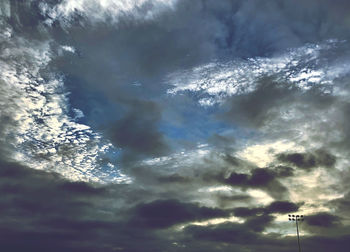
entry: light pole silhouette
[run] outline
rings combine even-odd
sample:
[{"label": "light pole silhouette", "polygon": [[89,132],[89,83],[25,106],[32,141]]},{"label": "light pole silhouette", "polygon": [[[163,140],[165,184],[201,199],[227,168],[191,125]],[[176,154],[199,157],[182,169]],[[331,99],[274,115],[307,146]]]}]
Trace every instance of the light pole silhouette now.
[{"label": "light pole silhouette", "polygon": [[299,252],[301,252],[300,240],[299,235],[299,231],[298,222],[300,221],[304,221],[304,215],[288,215],[289,219],[289,221],[293,221],[294,223],[294,220],[296,224],[297,234],[298,244]]}]

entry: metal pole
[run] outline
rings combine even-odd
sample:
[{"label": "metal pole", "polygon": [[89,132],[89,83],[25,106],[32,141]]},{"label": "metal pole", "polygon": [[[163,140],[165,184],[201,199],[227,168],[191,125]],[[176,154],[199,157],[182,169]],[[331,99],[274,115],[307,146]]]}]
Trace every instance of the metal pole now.
[{"label": "metal pole", "polygon": [[300,239],[299,235],[299,231],[298,222],[300,221],[304,221],[304,215],[288,215],[289,219],[289,221],[295,221],[296,225],[297,233],[298,244],[299,252],[301,252]]},{"label": "metal pole", "polygon": [[298,219],[296,219],[295,223],[296,221],[297,234],[298,242],[299,252],[301,252],[301,249],[299,236],[298,223]]}]

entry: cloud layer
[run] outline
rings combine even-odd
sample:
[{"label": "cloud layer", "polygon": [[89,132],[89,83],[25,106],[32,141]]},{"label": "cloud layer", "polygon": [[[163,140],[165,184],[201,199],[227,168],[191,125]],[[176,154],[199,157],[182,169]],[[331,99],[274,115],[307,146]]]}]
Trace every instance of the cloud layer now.
[{"label": "cloud layer", "polygon": [[306,220],[300,224],[302,250],[307,251],[346,251],[350,244],[349,213],[349,113],[349,18],[346,10],[350,7],[346,1],[299,1],[291,3],[282,1],[172,1],[150,0],[134,1],[82,0],[32,1],[1,1],[0,6],[0,182],[2,217],[0,223],[0,249],[6,251],[187,251],[296,251],[296,224],[288,221],[288,214],[304,214]]}]

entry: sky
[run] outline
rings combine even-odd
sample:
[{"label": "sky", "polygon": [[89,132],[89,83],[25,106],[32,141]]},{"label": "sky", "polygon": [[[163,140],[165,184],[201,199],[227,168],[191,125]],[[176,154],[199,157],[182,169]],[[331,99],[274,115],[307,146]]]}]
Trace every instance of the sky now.
[{"label": "sky", "polygon": [[226,252],[231,251],[254,252],[292,252],[298,249],[295,223],[288,220],[289,214],[306,216],[299,226],[302,251],[348,251],[350,244],[350,191],[349,187],[350,147],[350,3],[344,0],[219,0],[1,0],[0,5],[0,194],[0,251],[135,252]]}]

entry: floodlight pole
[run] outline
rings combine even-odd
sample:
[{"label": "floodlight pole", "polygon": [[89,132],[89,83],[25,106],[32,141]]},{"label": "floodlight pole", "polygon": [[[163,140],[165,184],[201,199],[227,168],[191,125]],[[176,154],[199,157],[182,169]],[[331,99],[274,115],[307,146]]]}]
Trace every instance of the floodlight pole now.
[{"label": "floodlight pole", "polygon": [[294,221],[296,222],[297,233],[297,237],[298,241],[299,252],[301,252],[300,242],[299,233],[298,224],[298,220]]},{"label": "floodlight pole", "polygon": [[299,235],[299,230],[298,223],[299,221],[303,221],[304,220],[304,216],[302,215],[288,215],[289,217],[289,221],[295,221],[296,225],[297,233],[298,244],[299,252],[301,252],[300,240]]}]

